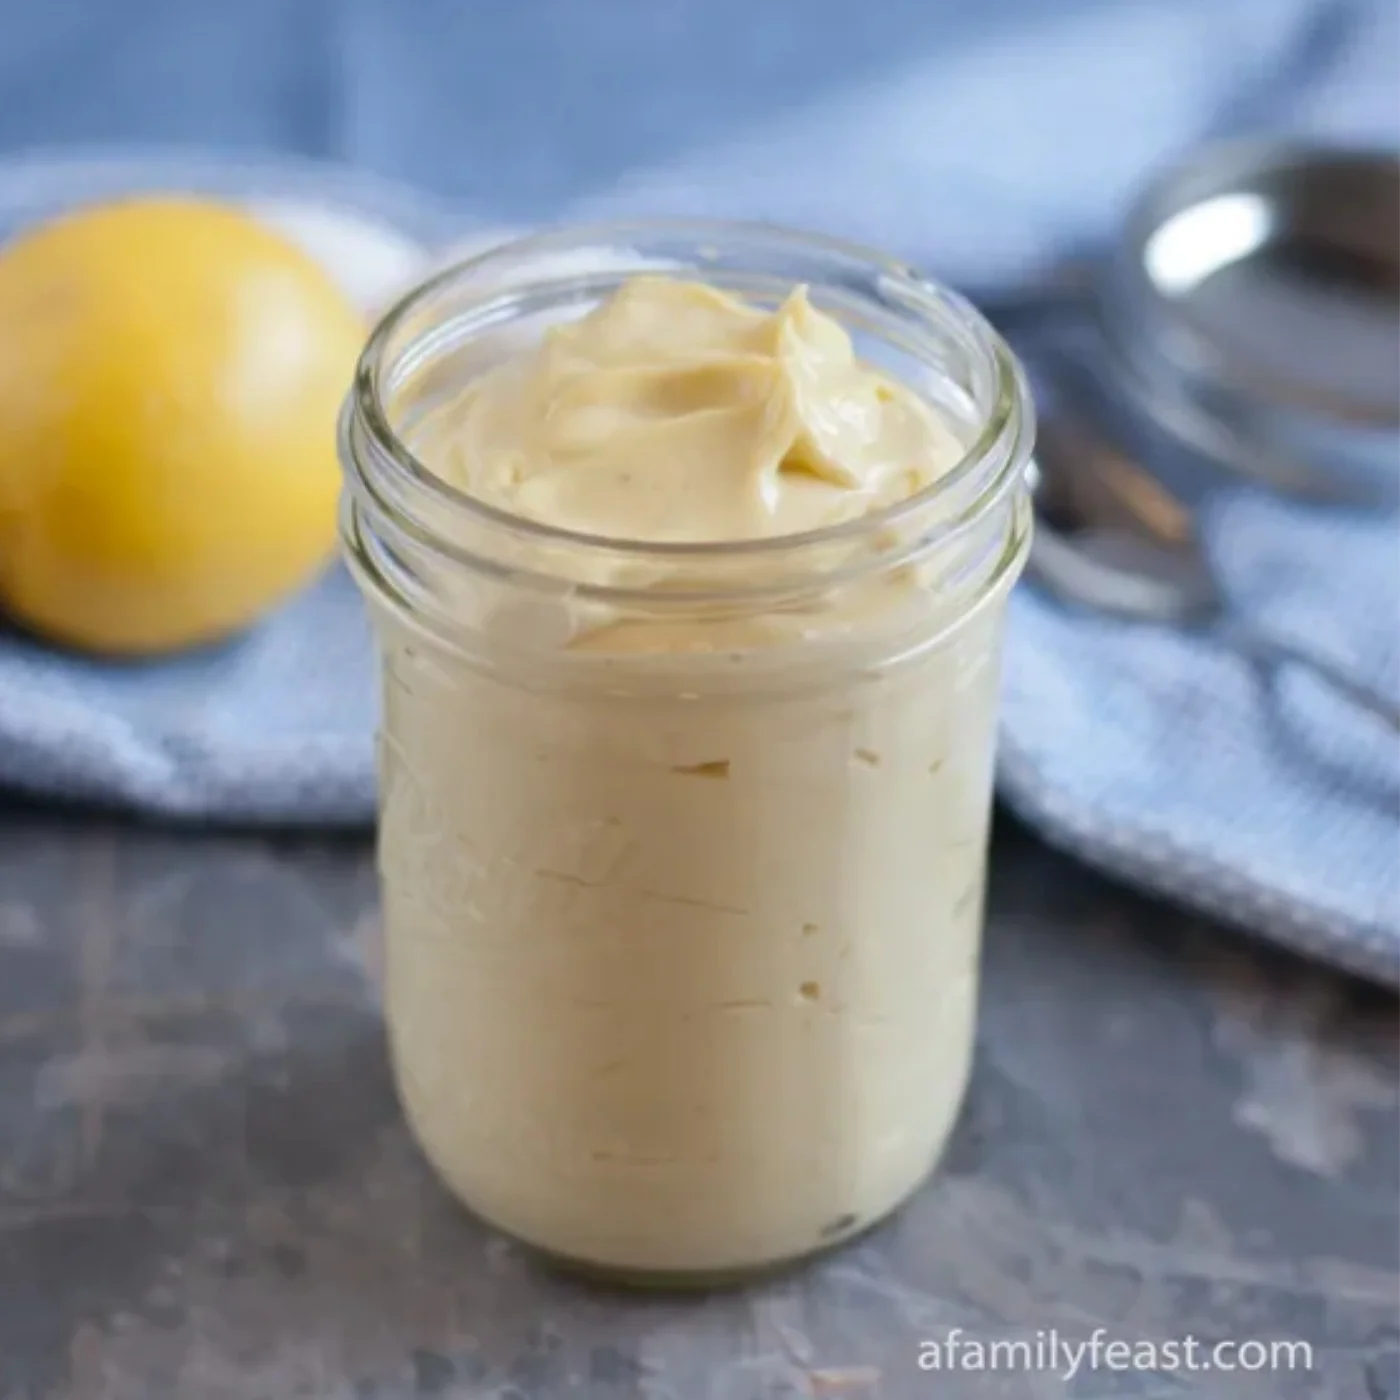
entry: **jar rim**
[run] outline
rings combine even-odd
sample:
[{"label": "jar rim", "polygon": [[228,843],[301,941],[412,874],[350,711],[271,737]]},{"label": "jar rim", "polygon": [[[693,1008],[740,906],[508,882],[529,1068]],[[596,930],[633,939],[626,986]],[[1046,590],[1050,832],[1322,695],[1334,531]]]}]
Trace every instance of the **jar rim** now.
[{"label": "jar rim", "polygon": [[[1028,454],[1033,410],[1023,373],[1006,343],[968,300],[905,263],[854,242],[765,222],[690,218],[629,220],[563,226],[512,240],[447,267],[400,298],[376,323],[358,360],[347,406],[380,462],[443,510],[531,544],[675,562],[763,557],[837,544],[901,524],[961,490],[998,454],[1004,457],[967,508],[943,523],[950,535],[991,506],[1017,477]],[[866,515],[805,531],[727,541],[656,541],[603,535],[552,525],[502,509],[464,491],[426,465],[391,422],[384,400],[383,381],[390,350],[409,322],[437,298],[479,276],[485,279],[481,294],[453,312],[462,336],[500,324],[501,314],[529,293],[567,292],[600,278],[615,285],[646,268],[642,266],[520,276],[492,287],[490,273],[517,269],[595,245],[625,248],[660,238],[692,239],[698,246],[756,239],[775,249],[833,258],[877,276],[882,289],[930,322],[952,322],[991,368],[994,395],[977,432],[957,462],[922,489]],[[351,449],[347,466],[363,477],[364,467]]]}]

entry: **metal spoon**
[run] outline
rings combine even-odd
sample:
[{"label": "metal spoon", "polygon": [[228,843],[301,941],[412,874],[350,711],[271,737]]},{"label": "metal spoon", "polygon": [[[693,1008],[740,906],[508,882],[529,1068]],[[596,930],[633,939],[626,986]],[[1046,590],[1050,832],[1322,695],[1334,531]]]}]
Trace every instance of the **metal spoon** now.
[{"label": "metal spoon", "polygon": [[1307,669],[1342,695],[1400,731],[1400,704],[1321,656],[1260,631],[1228,612],[1228,603],[1197,536],[1190,510],[1141,467],[1061,409],[1040,425],[1036,452],[1035,527],[1028,565],[1031,576],[1062,601],[1115,616],[1158,624],[1209,628],[1212,636],[1254,661],[1272,667],[1290,663]]},{"label": "metal spoon", "polygon": [[1076,337],[1092,340],[1103,413],[1129,431],[1135,457],[1149,468],[1168,460],[1173,472],[1238,476],[1311,503],[1393,508],[1400,494],[1400,224],[1400,155],[1393,151],[1260,139],[1208,144],[1154,175],[1136,196],[1122,224],[1098,254],[1068,262],[1032,285],[973,299],[1003,332],[1019,338],[1072,327]]}]

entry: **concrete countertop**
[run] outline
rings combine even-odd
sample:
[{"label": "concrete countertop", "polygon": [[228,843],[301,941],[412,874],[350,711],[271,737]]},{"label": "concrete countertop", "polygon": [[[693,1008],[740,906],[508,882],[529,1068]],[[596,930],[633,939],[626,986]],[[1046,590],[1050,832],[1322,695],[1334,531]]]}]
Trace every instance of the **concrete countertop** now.
[{"label": "concrete countertop", "polygon": [[[1400,1393],[1396,1319],[1400,1126],[1395,999],[1133,896],[1087,873],[1004,821],[996,838],[979,1055],[971,1093],[942,1172],[893,1223],[812,1268],[745,1291],[682,1299],[602,1292],[550,1275],[451,1203],[414,1151],[394,1101],[374,992],[375,904],[367,842],[181,834],[13,808],[0,817],[0,1396],[5,1400],[407,1400],[411,1398],[731,1400],[1097,1396],[1395,1399]],[[920,1343],[947,1338],[1088,1337],[1096,1326],[1121,1340],[1299,1338],[1315,1348],[1311,1373],[984,1372],[937,1375],[919,1368]]]}]

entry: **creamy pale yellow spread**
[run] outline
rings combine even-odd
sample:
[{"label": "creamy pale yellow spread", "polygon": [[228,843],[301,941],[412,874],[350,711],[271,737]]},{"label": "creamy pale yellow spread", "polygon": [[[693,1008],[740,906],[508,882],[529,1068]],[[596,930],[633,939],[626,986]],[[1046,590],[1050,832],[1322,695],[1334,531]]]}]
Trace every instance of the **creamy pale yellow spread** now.
[{"label": "creamy pale yellow spread", "polygon": [[939,416],[918,395],[858,360],[846,330],[813,306],[804,288],[797,288],[770,313],[702,284],[648,276],[632,280],[584,319],[551,329],[537,349],[482,375],[462,394],[433,432],[440,449],[432,465],[474,497],[529,519],[591,535],[655,542],[724,542],[805,532],[856,517],[920,491],[959,459],[962,448]]},{"label": "creamy pale yellow spread", "polygon": [[[935,583],[882,577],[876,592],[838,628],[824,599],[804,618],[754,609],[720,620],[683,610],[580,621],[573,599],[545,600],[569,625],[522,656],[517,643],[537,607],[463,614],[470,665],[386,613],[379,620],[386,678],[380,794],[387,1009],[402,1097],[419,1139],[447,1183],[496,1225],[558,1254],[621,1270],[673,1272],[740,1269],[801,1254],[849,1235],[886,1214],[918,1184],[940,1149],[963,1091],[972,1041],[1001,609],[981,606],[941,640],[890,666],[878,634],[894,604],[911,604],[923,641],[939,633]],[[429,465],[490,504],[577,532],[647,541],[729,541],[772,537],[862,516],[935,480],[961,453],[953,435],[919,397],[859,362],[847,334],[797,290],[771,315],[695,284],[648,277],[467,387],[415,445]],[[566,684],[548,664],[549,648],[572,648]]]}]

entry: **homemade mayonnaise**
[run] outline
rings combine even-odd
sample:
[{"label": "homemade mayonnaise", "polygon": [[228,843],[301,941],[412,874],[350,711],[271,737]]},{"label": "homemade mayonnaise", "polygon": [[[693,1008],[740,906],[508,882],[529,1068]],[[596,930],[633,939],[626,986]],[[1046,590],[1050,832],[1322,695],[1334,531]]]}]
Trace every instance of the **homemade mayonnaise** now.
[{"label": "homemade mayonnaise", "polygon": [[469,385],[436,425],[430,465],[475,497],[519,516],[596,536],[652,542],[723,542],[800,533],[863,515],[921,490],[960,458],[964,448],[925,401],[857,360],[850,338],[837,322],[815,310],[800,287],[771,315],[702,284],[639,276],[581,322],[553,327],[538,350],[507,362]]},{"label": "homemade mayonnaise", "polygon": [[[950,572],[905,554],[899,530],[836,531],[816,576],[799,597],[763,587],[784,576],[762,543],[876,516],[937,482],[966,452],[942,414],[907,387],[860,361],[846,332],[799,288],[768,312],[700,284],[644,275],[525,352],[474,378],[408,436],[418,459],[465,495],[508,516],[584,536],[661,545],[657,551],[598,551],[588,566],[597,590],[562,589],[512,609],[463,591],[472,644],[453,653],[387,613],[379,620],[386,693],[380,759],[387,1010],[400,1090],[416,1134],[444,1180],[481,1216],[552,1255],[623,1275],[676,1277],[738,1272],[804,1255],[871,1225],[911,1193],[939,1154],[964,1090],[973,1036],[1003,588],[998,582],[971,605]],[[736,579],[763,602],[735,603]]]}]

